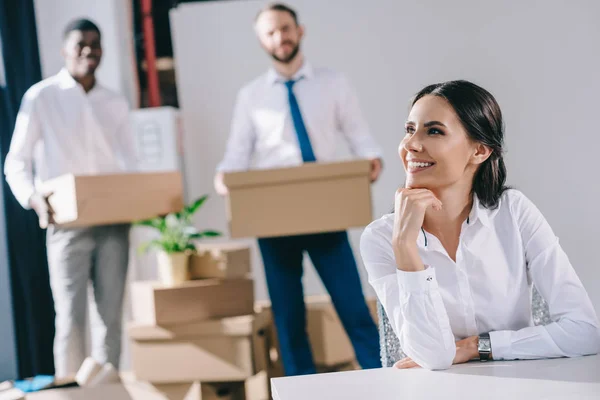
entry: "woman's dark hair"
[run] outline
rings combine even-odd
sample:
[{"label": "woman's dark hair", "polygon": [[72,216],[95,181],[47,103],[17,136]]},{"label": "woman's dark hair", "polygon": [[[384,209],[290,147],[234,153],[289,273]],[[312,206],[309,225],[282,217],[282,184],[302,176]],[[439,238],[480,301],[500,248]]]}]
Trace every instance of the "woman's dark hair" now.
[{"label": "woman's dark hair", "polygon": [[473,186],[473,192],[486,208],[492,209],[497,207],[501,196],[506,189],[505,183],[507,173],[503,158],[504,126],[501,110],[493,95],[476,84],[463,80],[456,80],[427,86],[418,93],[412,103],[412,107],[420,99],[427,95],[437,96],[446,100],[453,108],[471,139],[487,146],[493,150],[490,157],[481,164],[474,177]]}]

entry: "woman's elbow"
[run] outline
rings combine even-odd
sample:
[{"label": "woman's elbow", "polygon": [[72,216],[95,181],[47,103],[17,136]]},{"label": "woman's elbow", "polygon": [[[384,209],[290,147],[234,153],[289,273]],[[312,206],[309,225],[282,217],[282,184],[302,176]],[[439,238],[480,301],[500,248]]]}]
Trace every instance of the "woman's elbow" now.
[{"label": "woman's elbow", "polygon": [[563,330],[563,336],[561,342],[557,342],[557,343],[567,357],[576,357],[596,354],[600,353],[600,328],[594,324],[584,322],[568,320],[562,320],[559,325]]},{"label": "woman's elbow", "polygon": [[431,362],[428,361],[423,363],[422,368],[433,371],[436,370],[445,370],[450,368],[453,364],[453,359],[438,357],[437,359],[431,360]]},{"label": "woman's elbow", "polygon": [[600,328],[594,326],[588,325],[588,329],[584,330],[586,331],[580,339],[581,348],[579,353],[581,353],[576,356],[594,355],[600,353]]}]

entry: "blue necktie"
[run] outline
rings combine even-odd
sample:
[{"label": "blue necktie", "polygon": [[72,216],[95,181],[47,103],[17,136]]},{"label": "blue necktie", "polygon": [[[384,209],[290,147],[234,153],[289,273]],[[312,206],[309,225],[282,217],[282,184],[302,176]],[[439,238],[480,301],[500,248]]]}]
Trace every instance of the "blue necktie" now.
[{"label": "blue necktie", "polygon": [[290,80],[285,82],[285,84],[288,90],[288,96],[291,114],[298,140],[302,156],[303,162],[315,162],[316,160],[306,128],[300,110],[296,97],[292,89],[296,81]]}]

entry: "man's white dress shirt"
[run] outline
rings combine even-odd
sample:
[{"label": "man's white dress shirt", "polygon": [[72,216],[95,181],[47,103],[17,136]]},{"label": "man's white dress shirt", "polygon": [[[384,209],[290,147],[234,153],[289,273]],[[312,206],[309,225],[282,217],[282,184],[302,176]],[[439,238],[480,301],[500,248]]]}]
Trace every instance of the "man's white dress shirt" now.
[{"label": "man's white dress shirt", "polygon": [[[287,89],[285,85],[287,79],[279,75],[273,68],[241,89],[237,97],[226,154],[216,170],[225,172],[286,167],[301,165],[303,161],[290,111]],[[356,94],[346,78],[342,74],[323,68],[314,68],[306,61],[292,79],[297,81],[293,87],[317,162],[330,162],[336,160],[340,136],[345,138],[353,154],[361,158],[381,158],[381,150],[371,135],[360,108]]]},{"label": "man's white dress shirt", "polygon": [[13,193],[23,207],[29,208],[29,199],[43,181],[68,173],[79,175],[93,175],[131,171],[136,170],[137,162],[135,141],[129,120],[129,107],[124,97],[104,87],[97,82],[87,94],[64,68],[57,74],[34,85],[26,92],[20,107],[11,144],[4,168],[4,173]]}]

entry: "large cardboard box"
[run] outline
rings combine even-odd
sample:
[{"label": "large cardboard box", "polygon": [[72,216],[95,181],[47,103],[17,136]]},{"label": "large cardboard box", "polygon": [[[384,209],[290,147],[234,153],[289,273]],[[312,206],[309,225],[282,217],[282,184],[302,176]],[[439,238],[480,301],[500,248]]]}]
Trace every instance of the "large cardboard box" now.
[{"label": "large cardboard box", "polygon": [[334,163],[309,163],[296,167],[289,168],[229,173],[224,175],[224,182],[229,189],[228,204],[228,215],[230,235],[234,238],[247,237],[268,237],[344,230],[351,227],[365,226],[372,221],[372,212],[369,174],[370,170],[370,162],[365,160]]},{"label": "large cardboard box", "polygon": [[155,384],[145,383],[149,391],[160,392],[166,400],[270,400],[269,387],[269,381],[266,373],[263,371],[243,381],[237,382],[210,382],[212,383],[193,381],[195,382],[163,384]]},{"label": "large cardboard box", "polygon": [[116,174],[91,176],[77,176],[70,174],[65,175],[43,182],[43,193],[50,194],[49,202],[54,212],[55,223],[61,226],[74,227],[124,223],[151,218],[182,210],[183,200],[182,178],[180,172],[165,172],[159,173]]},{"label": "large cardboard box", "polygon": [[[336,366],[349,363],[355,359],[354,349],[333,305],[329,296],[310,296],[305,299],[307,310],[307,330],[313,353],[315,364],[322,366]],[[366,299],[375,324],[377,321],[377,313],[374,299]]]},{"label": "large cardboard box", "polygon": [[133,323],[128,326],[127,333],[131,341],[132,370],[138,380],[148,381],[154,384],[163,383],[177,383],[194,381],[207,382],[220,382],[243,381],[266,369],[267,357],[264,330],[270,323],[268,314],[259,314],[181,325],[175,325],[168,328]]},{"label": "large cardboard box", "polygon": [[[313,354],[313,358],[317,366],[321,371],[336,370],[341,366],[349,365],[355,360],[355,353],[347,334],[342,324],[328,295],[318,295],[316,296],[306,296],[305,300],[307,311],[307,331]],[[367,305],[376,324],[378,321],[377,310],[376,306],[377,302],[375,298],[367,298]],[[270,311],[270,302],[266,301],[261,301],[256,303],[255,310],[263,312]],[[276,337],[273,343],[278,343]],[[275,358],[271,355],[271,359]]]},{"label": "large cardboard box", "polygon": [[255,302],[254,308],[254,312],[266,316],[265,318],[268,322],[268,326],[265,328],[264,332],[266,339],[264,343],[266,347],[265,351],[268,356],[266,360],[268,364],[266,369],[269,378],[278,378],[285,375],[283,368],[283,362],[281,359],[281,352],[279,348],[279,340],[277,337],[277,330],[275,327],[275,322],[273,319],[273,313],[271,310],[271,303],[267,300]]},{"label": "large cardboard box", "polygon": [[316,365],[317,373],[345,372],[357,370],[361,369],[356,360],[346,363],[338,365],[329,365],[331,366],[323,365]]},{"label": "large cardboard box", "polygon": [[262,372],[244,381],[240,382],[202,383],[196,381],[182,383],[153,385],[145,382],[128,382],[121,384],[110,384],[84,388],[54,389],[27,394],[23,399],[30,400],[269,400],[268,388],[269,384],[266,374]]},{"label": "large cardboard box", "polygon": [[[33,393],[26,394],[26,400],[126,400],[166,400],[167,398],[158,391],[151,390],[145,385],[136,383],[128,384],[109,384],[92,387],[61,389],[55,389],[45,390]],[[196,400],[192,398],[185,398],[185,400]]]},{"label": "large cardboard box", "polygon": [[161,325],[184,324],[214,318],[220,318],[253,314],[254,292],[253,281],[249,279],[208,279],[204,280],[189,281],[177,286],[167,286],[157,282],[145,281],[131,283],[132,312],[134,321],[149,325]]},{"label": "large cardboard box", "polygon": [[246,277],[251,273],[250,260],[250,249],[248,245],[239,243],[206,243],[206,244],[196,244],[197,254],[191,255],[190,262],[190,275],[191,279],[221,278],[221,279],[240,278]]}]

